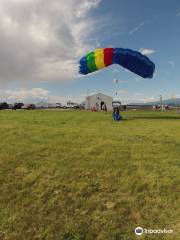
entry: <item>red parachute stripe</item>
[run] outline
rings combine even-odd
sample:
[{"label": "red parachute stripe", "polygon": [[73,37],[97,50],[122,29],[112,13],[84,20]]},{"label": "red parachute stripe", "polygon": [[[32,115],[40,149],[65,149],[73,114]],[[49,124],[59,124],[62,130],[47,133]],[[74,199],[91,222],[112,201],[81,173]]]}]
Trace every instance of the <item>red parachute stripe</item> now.
[{"label": "red parachute stripe", "polygon": [[114,49],[112,48],[105,48],[104,51],[104,64],[107,66],[111,65],[113,63],[112,59],[113,61],[113,53]]}]

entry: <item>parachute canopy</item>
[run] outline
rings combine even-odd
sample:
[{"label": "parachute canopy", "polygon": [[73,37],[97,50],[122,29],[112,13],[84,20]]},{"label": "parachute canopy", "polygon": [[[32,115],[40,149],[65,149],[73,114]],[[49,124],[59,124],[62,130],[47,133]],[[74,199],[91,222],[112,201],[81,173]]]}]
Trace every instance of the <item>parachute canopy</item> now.
[{"label": "parachute canopy", "polygon": [[144,78],[152,78],[155,69],[155,65],[148,57],[144,55],[139,52],[131,50],[132,49],[114,48],[99,48],[101,49],[96,49],[80,59],[79,73],[86,75],[87,74],[106,67],[113,64],[118,64],[131,71]]}]

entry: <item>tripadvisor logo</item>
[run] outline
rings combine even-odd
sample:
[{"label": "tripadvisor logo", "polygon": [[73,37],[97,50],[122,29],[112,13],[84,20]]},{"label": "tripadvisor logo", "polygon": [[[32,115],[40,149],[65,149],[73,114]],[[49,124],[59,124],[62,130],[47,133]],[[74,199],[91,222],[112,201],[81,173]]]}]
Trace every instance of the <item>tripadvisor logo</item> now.
[{"label": "tripadvisor logo", "polygon": [[136,235],[149,234],[168,234],[173,233],[173,230],[171,229],[164,229],[166,228],[162,229],[150,229],[144,228],[144,229],[141,227],[136,227],[135,229],[135,233]]},{"label": "tripadvisor logo", "polygon": [[135,234],[138,235],[142,235],[143,233],[143,228],[141,227],[136,227],[135,230]]}]

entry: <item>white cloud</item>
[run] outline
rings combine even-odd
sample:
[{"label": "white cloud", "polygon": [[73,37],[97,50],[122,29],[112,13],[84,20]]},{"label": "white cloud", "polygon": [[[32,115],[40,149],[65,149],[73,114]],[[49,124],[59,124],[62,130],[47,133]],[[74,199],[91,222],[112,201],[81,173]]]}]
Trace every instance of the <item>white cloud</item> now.
[{"label": "white cloud", "polygon": [[155,53],[155,50],[147,48],[142,48],[139,50],[142,54],[147,55],[149,55]]},{"label": "white cloud", "polygon": [[85,17],[87,13],[90,9],[95,8],[97,7],[101,0],[87,0],[83,1],[78,10],[76,13],[76,16],[80,18]]},{"label": "white cloud", "polygon": [[4,99],[8,101],[9,102],[14,102],[18,101],[27,102],[36,102],[41,100],[42,101],[46,101],[50,98],[49,97],[50,92],[48,90],[40,88],[34,88],[29,90],[25,89],[8,90],[4,92]]},{"label": "white cloud", "polygon": [[180,12],[179,12],[175,15],[178,17],[180,17]]},{"label": "white cloud", "polygon": [[170,60],[168,62],[171,66],[173,69],[175,65],[174,61]]},{"label": "white cloud", "polygon": [[132,35],[133,34],[143,27],[145,24],[146,23],[142,22],[137,26],[133,28],[133,29],[129,31],[129,35]]},{"label": "white cloud", "polygon": [[98,6],[101,0],[69,0],[63,1],[55,0],[51,1],[47,0],[23,0],[19,1],[5,0],[1,0],[0,5],[0,85],[14,81],[24,82],[61,81],[73,80],[78,75],[78,60],[80,56],[93,47],[93,46],[88,43],[89,36],[93,34],[94,26],[98,20],[90,18],[89,12]]},{"label": "white cloud", "polygon": [[87,95],[87,93],[85,94],[79,94],[78,96],[72,95],[67,96],[61,95],[56,95],[48,90],[46,89],[41,88],[37,88],[29,89],[22,88],[20,89],[9,90],[3,91],[1,89],[0,94],[0,102],[5,102],[3,101],[10,103],[18,102],[29,103],[35,103],[42,102],[55,103],[59,102],[63,104],[67,101],[69,100],[80,103],[84,100]]}]

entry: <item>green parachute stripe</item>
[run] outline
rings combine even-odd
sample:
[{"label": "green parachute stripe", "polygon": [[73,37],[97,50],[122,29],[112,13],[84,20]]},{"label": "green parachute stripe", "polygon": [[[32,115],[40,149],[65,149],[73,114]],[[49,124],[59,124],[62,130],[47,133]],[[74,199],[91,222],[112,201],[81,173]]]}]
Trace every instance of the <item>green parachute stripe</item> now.
[{"label": "green parachute stripe", "polygon": [[86,55],[87,65],[90,72],[96,71],[97,69],[97,67],[95,63],[95,56],[94,52],[92,52]]}]

